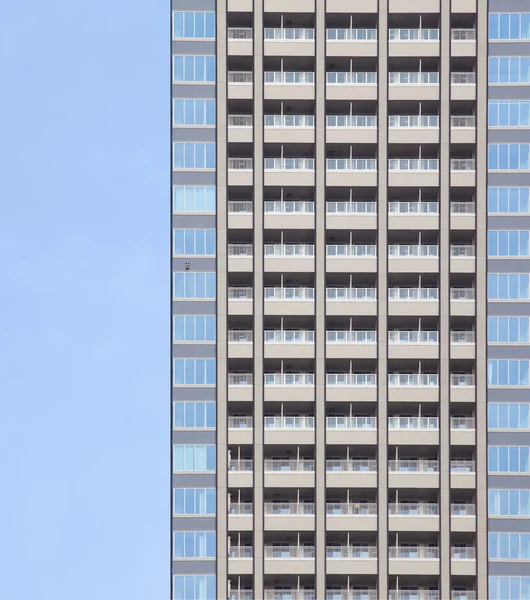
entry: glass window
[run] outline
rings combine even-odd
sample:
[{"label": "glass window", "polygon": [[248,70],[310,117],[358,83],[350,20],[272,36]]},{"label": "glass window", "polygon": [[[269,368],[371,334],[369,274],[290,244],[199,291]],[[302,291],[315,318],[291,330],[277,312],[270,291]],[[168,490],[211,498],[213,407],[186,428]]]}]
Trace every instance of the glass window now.
[{"label": "glass window", "polygon": [[196,56],[190,55],[173,55],[173,83],[180,83],[192,82],[197,83],[215,83],[215,55],[200,55]]},{"label": "glass window", "polygon": [[216,428],[216,406],[215,402],[202,402],[181,401],[173,403],[173,426],[175,429],[188,428]]},{"label": "glass window", "polygon": [[518,533],[489,533],[489,559],[509,559],[530,560],[530,534]]},{"label": "glass window", "polygon": [[215,342],[216,336],[216,316],[190,315],[191,316],[178,315],[173,315],[173,342],[177,343],[182,342]]},{"label": "glass window", "polygon": [[530,144],[488,144],[488,170],[529,170],[529,160]]},{"label": "glass window", "polygon": [[216,469],[216,457],[215,452],[217,448],[213,445],[173,445],[173,472],[189,471],[193,472],[197,471],[202,472],[214,472]]},{"label": "glass window", "polygon": [[173,359],[173,385],[215,385],[216,381],[216,363],[215,359]]},{"label": "glass window", "polygon": [[214,213],[216,209],[216,198],[214,186],[173,186],[173,213],[186,212],[209,212]]},{"label": "glass window", "polygon": [[526,83],[530,81],[530,57],[490,57],[488,60],[488,79],[489,83]]},{"label": "glass window", "polygon": [[526,257],[530,256],[530,230],[490,230],[488,233],[488,256],[493,257]]},{"label": "glass window", "polygon": [[182,532],[173,532],[173,557],[176,559],[201,558],[215,558],[215,532],[190,531]]},{"label": "glass window", "polygon": [[530,13],[490,13],[489,18],[489,40],[525,40],[530,39]]},{"label": "glass window", "polygon": [[216,295],[216,276],[215,272],[173,272],[173,299],[178,300],[215,299]]},{"label": "glass window", "polygon": [[216,165],[216,154],[215,143],[176,142],[173,142],[173,169],[215,169]]},{"label": "glass window", "polygon": [[173,491],[173,515],[215,515],[216,511],[216,490],[213,488],[175,488]]},{"label": "glass window", "polygon": [[216,579],[214,575],[175,575],[173,578],[173,600],[217,600],[216,591]]},{"label": "glass window", "polygon": [[488,471],[491,473],[529,473],[529,462],[528,460],[530,447],[524,446],[489,446],[488,451]]},{"label": "glass window", "polygon": [[530,300],[530,289],[529,284],[530,278],[529,274],[518,274],[520,273],[510,274],[490,273],[488,276],[488,300]]},{"label": "glass window", "polygon": [[188,125],[199,126],[215,126],[215,116],[216,112],[214,99],[185,99],[175,98],[173,101],[173,126],[180,126]]},{"label": "glass window", "polygon": [[173,38],[178,39],[215,39],[215,12],[173,12]]},{"label": "glass window", "polygon": [[530,341],[529,337],[530,317],[488,317],[488,342],[493,343],[527,343]]},{"label": "glass window", "polygon": [[216,233],[215,229],[175,229],[173,232],[173,254],[177,256],[183,256],[187,255],[192,256],[215,256],[216,252]]},{"label": "glass window", "polygon": [[526,127],[530,126],[529,113],[530,102],[527,101],[512,100],[508,101],[489,101],[488,106],[488,123],[490,127]]}]

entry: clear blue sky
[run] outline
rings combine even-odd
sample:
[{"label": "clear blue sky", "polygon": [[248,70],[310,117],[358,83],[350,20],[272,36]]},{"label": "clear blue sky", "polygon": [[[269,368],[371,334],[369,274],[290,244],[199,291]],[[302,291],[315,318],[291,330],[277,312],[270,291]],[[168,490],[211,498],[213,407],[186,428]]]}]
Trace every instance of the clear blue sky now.
[{"label": "clear blue sky", "polygon": [[168,276],[169,0],[6,0],[0,1],[0,263],[0,400],[0,597],[9,600],[166,600],[169,596],[169,525]]}]

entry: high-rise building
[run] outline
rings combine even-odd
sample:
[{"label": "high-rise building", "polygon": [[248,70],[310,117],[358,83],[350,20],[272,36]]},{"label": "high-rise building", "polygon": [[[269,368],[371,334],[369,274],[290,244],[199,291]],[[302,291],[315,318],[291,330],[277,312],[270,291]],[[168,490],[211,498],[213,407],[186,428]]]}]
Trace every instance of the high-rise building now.
[{"label": "high-rise building", "polygon": [[172,0],[172,243],[172,600],[530,600],[530,0]]}]

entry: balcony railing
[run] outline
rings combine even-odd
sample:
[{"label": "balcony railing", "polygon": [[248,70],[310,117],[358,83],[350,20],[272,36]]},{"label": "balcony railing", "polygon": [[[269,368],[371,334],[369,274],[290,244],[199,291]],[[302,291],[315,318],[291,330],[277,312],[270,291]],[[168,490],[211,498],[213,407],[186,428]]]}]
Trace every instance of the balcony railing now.
[{"label": "balcony railing", "polygon": [[253,472],[253,459],[232,459],[228,461],[228,470],[232,472]]},{"label": "balcony railing", "polygon": [[435,590],[428,589],[422,588],[416,588],[413,590],[389,590],[389,600],[440,600],[439,591]]},{"label": "balcony railing", "polygon": [[314,288],[306,287],[264,287],[264,296],[265,300],[292,300],[296,301],[301,300],[305,301],[310,300],[314,300]]},{"label": "balcony railing", "polygon": [[372,158],[364,158],[356,159],[341,158],[337,159],[326,159],[326,171],[376,171],[377,167],[377,160]]},{"label": "balcony railing", "polygon": [[451,516],[476,516],[476,504],[456,503],[451,503]]},{"label": "balcony railing", "polygon": [[248,128],[252,127],[253,123],[253,115],[228,115],[228,127],[243,127]]},{"label": "balcony railing", "polygon": [[412,300],[415,301],[438,301],[439,297],[439,288],[405,288],[397,287],[395,288],[389,288],[389,300],[406,301]]},{"label": "balcony railing", "polygon": [[389,503],[389,515],[412,516],[439,516],[439,503],[415,502],[403,502],[401,503]]},{"label": "balcony railing", "polygon": [[389,546],[389,559],[439,559],[439,547],[420,545],[416,546]]},{"label": "balcony railing", "polygon": [[343,245],[326,245],[326,256],[331,257],[376,257],[376,245],[349,245],[345,244]]},{"label": "balcony railing", "polygon": [[476,206],[475,202],[470,202],[452,201],[450,205],[451,214],[475,214],[476,210]]},{"label": "balcony railing", "polygon": [[314,472],[315,468],[315,463],[313,459],[264,459],[264,468],[265,472]]},{"label": "balcony railing", "polygon": [[475,245],[456,244],[452,244],[450,249],[450,253],[451,257],[456,258],[462,257],[463,258],[475,257]]},{"label": "balcony railing", "polygon": [[228,386],[249,386],[253,385],[253,373],[228,373]]},{"label": "balcony railing", "polygon": [[299,72],[271,71],[265,71],[264,76],[264,84],[291,84],[314,85],[314,72]]},{"label": "balcony railing", "polygon": [[265,429],[306,429],[312,430],[315,426],[315,419],[311,416],[300,416],[296,417],[292,416],[277,417],[273,416],[264,418]]},{"label": "balcony railing", "polygon": [[272,41],[276,40],[283,41],[313,41],[315,37],[314,33],[314,29],[310,28],[264,28],[264,39],[267,41]]},{"label": "balcony railing", "polygon": [[300,115],[265,115],[264,120],[264,126],[267,128],[297,127],[314,128],[314,115]]},{"label": "balcony railing", "polygon": [[264,600],[316,600],[315,591],[310,589],[297,589],[293,588],[287,589],[272,589],[264,588]]},{"label": "balcony railing", "polygon": [[264,253],[266,257],[314,257],[314,245],[308,244],[264,244]]},{"label": "balcony railing", "polygon": [[231,589],[229,593],[229,600],[254,600],[254,595],[253,590],[244,589],[242,590],[235,589]]},{"label": "balcony railing", "polygon": [[315,504],[312,502],[264,502],[264,514],[267,515],[283,516],[296,515],[305,515],[310,516],[315,515]]},{"label": "balcony railing", "polygon": [[326,419],[326,429],[347,429],[352,430],[363,429],[375,429],[377,426],[377,417],[371,417],[339,416],[328,416]]},{"label": "balcony railing", "polygon": [[370,515],[377,515],[377,503],[359,502],[360,503],[345,502],[326,502],[326,514],[332,516]]},{"label": "balcony railing", "polygon": [[374,115],[327,115],[326,120],[326,126],[330,128],[375,128],[377,125],[377,117]]},{"label": "balcony railing", "polygon": [[475,301],[475,288],[451,288],[450,292],[451,300],[458,301]]},{"label": "balcony railing", "polygon": [[473,85],[476,84],[476,72],[452,72],[451,75],[451,83],[459,85],[462,84],[469,84]]},{"label": "balcony railing", "polygon": [[350,29],[341,28],[337,29],[326,29],[326,39],[329,41],[377,41],[377,29],[368,29],[362,28]]},{"label": "balcony railing", "polygon": [[472,590],[451,590],[451,600],[477,600],[476,591]]},{"label": "balcony railing", "polygon": [[476,473],[476,465],[474,460],[470,460],[452,459],[450,463],[450,469],[451,473]]},{"label": "balcony railing", "polygon": [[398,72],[389,72],[389,85],[416,85],[420,84],[423,85],[430,84],[435,85],[439,84],[439,72],[404,72],[398,71]]},{"label": "balcony railing", "polygon": [[450,163],[450,167],[451,171],[475,171],[475,159],[451,159]]},{"label": "balcony railing", "polygon": [[339,589],[330,589],[326,590],[326,595],[325,600],[379,600],[377,590],[369,588],[357,589],[350,589],[343,588]]},{"label": "balcony railing", "polygon": [[264,213],[290,214],[314,214],[314,209],[315,203],[307,201],[264,201]]},{"label": "balcony railing", "polygon": [[253,429],[253,417],[237,416],[228,416],[228,427],[231,429]]},{"label": "balcony railing", "polygon": [[471,330],[469,331],[451,331],[451,343],[461,344],[471,344],[475,343],[475,332]]},{"label": "balcony railing", "polygon": [[476,41],[476,29],[472,28],[455,28],[451,30],[451,39],[454,41]]},{"label": "balcony railing", "polygon": [[253,37],[253,32],[252,28],[238,27],[228,27],[228,39],[233,40],[251,40]]},{"label": "balcony railing", "polygon": [[377,72],[333,72],[326,72],[326,82],[330,85],[377,85]]},{"label": "balcony railing", "polygon": [[377,341],[377,332],[374,330],[364,330],[366,331],[356,330],[351,331],[345,330],[330,330],[326,332],[326,339],[328,343],[347,344],[351,343],[366,344],[375,344]]},{"label": "balcony railing", "polygon": [[249,300],[253,298],[253,287],[234,286],[228,288],[228,300]]},{"label": "balcony railing", "polygon": [[396,159],[389,159],[388,166],[389,171],[427,171],[431,172],[439,170],[439,159]]},{"label": "balcony railing", "polygon": [[253,75],[252,71],[228,71],[228,83],[243,84],[249,84],[253,82]]},{"label": "balcony railing", "polygon": [[228,213],[245,214],[253,214],[253,205],[252,201],[236,201],[230,200],[232,201],[228,201]]},{"label": "balcony railing", "polygon": [[228,343],[251,343],[253,340],[253,334],[252,330],[228,330]]},{"label": "balcony railing", "polygon": [[389,29],[389,41],[439,41],[439,29]]},{"label": "balcony railing", "polygon": [[410,257],[417,258],[423,257],[430,258],[436,258],[439,254],[439,245],[396,245],[398,244],[388,246],[388,256],[391,258],[406,258]]},{"label": "balcony railing", "polygon": [[476,548],[472,546],[456,546],[451,548],[451,558],[457,560],[476,560]]},{"label": "balcony railing", "polygon": [[356,201],[352,202],[326,202],[326,214],[377,214],[377,206],[376,202],[365,201],[365,202]]},{"label": "balcony railing", "polygon": [[314,331],[308,330],[265,330],[264,335],[264,343],[272,344],[277,343],[314,343]]},{"label": "balcony railing", "polygon": [[376,288],[366,288],[328,287],[326,290],[326,299],[329,301],[353,301],[357,300],[364,301],[375,301],[377,298],[377,292]]},{"label": "balcony railing", "polygon": [[326,376],[326,385],[331,386],[363,387],[371,387],[376,386],[376,373],[328,373]]},{"label": "balcony railing", "polygon": [[253,257],[253,248],[252,244],[228,244],[228,256],[240,256]]},{"label": "balcony railing", "polygon": [[475,375],[470,373],[464,374],[458,374],[454,373],[450,375],[450,385],[454,387],[467,386],[471,387],[475,386]]},{"label": "balcony railing", "polygon": [[229,556],[228,554],[229,559],[253,559],[253,546],[230,546],[229,551]]},{"label": "balcony railing", "polygon": [[450,421],[450,425],[451,429],[456,430],[474,430],[476,427],[476,422],[474,417],[451,417]]},{"label": "balcony railing", "polygon": [[462,115],[460,116],[451,116],[451,128],[476,128],[476,119],[475,115]]},{"label": "balcony railing", "polygon": [[252,158],[228,158],[228,170],[242,170],[251,171],[253,168],[253,162]]},{"label": "balcony railing", "polygon": [[400,344],[437,344],[439,341],[438,331],[400,330],[393,330],[388,332],[388,339],[389,343]]},{"label": "balcony railing", "polygon": [[315,550],[314,546],[302,546],[286,545],[282,546],[278,545],[273,546],[265,545],[264,548],[264,555],[265,559],[314,559],[315,555]]},{"label": "balcony railing", "polygon": [[389,115],[389,128],[439,128],[439,115]]},{"label": "balcony railing", "polygon": [[439,215],[439,202],[415,202],[413,201],[409,202],[397,201],[395,202],[389,202],[388,209],[389,214],[396,215],[424,214]]},{"label": "balcony railing", "polygon": [[253,514],[253,506],[252,502],[241,502],[237,503],[230,503],[228,514],[234,516],[242,516],[240,515],[248,516]]},{"label": "balcony railing", "polygon": [[390,373],[388,376],[388,385],[392,387],[402,387],[406,386],[417,387],[439,387],[439,378],[438,374],[419,374],[397,373]]},{"label": "balcony railing", "polygon": [[266,373],[264,376],[264,382],[265,386],[314,386],[314,374],[308,373]]},{"label": "balcony railing", "polygon": [[377,472],[377,461],[374,459],[326,459],[326,472]]},{"label": "balcony railing", "polygon": [[310,158],[265,158],[264,165],[266,171],[284,171],[289,170],[310,171],[314,171],[314,159]]},{"label": "balcony railing", "polygon": [[326,545],[326,559],[377,559],[377,549],[375,545]]},{"label": "balcony railing", "polygon": [[403,459],[399,460],[389,460],[389,471],[392,472],[427,473],[435,473],[439,472],[439,463],[437,459]]},{"label": "balcony railing", "polygon": [[397,416],[388,418],[388,429],[421,429],[430,430],[439,428],[439,421],[438,417],[402,417]]}]

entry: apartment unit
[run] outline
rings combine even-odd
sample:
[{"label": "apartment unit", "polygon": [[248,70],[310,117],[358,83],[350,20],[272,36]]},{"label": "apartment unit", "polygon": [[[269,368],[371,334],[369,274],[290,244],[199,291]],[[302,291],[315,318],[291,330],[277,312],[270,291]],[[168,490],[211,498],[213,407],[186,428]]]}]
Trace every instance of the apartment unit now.
[{"label": "apartment unit", "polygon": [[172,0],[172,198],[171,202],[172,286],[172,549],[172,600],[512,600],[530,597],[530,534],[529,419],[530,304],[529,257],[530,27],[527,0],[409,0]]}]

